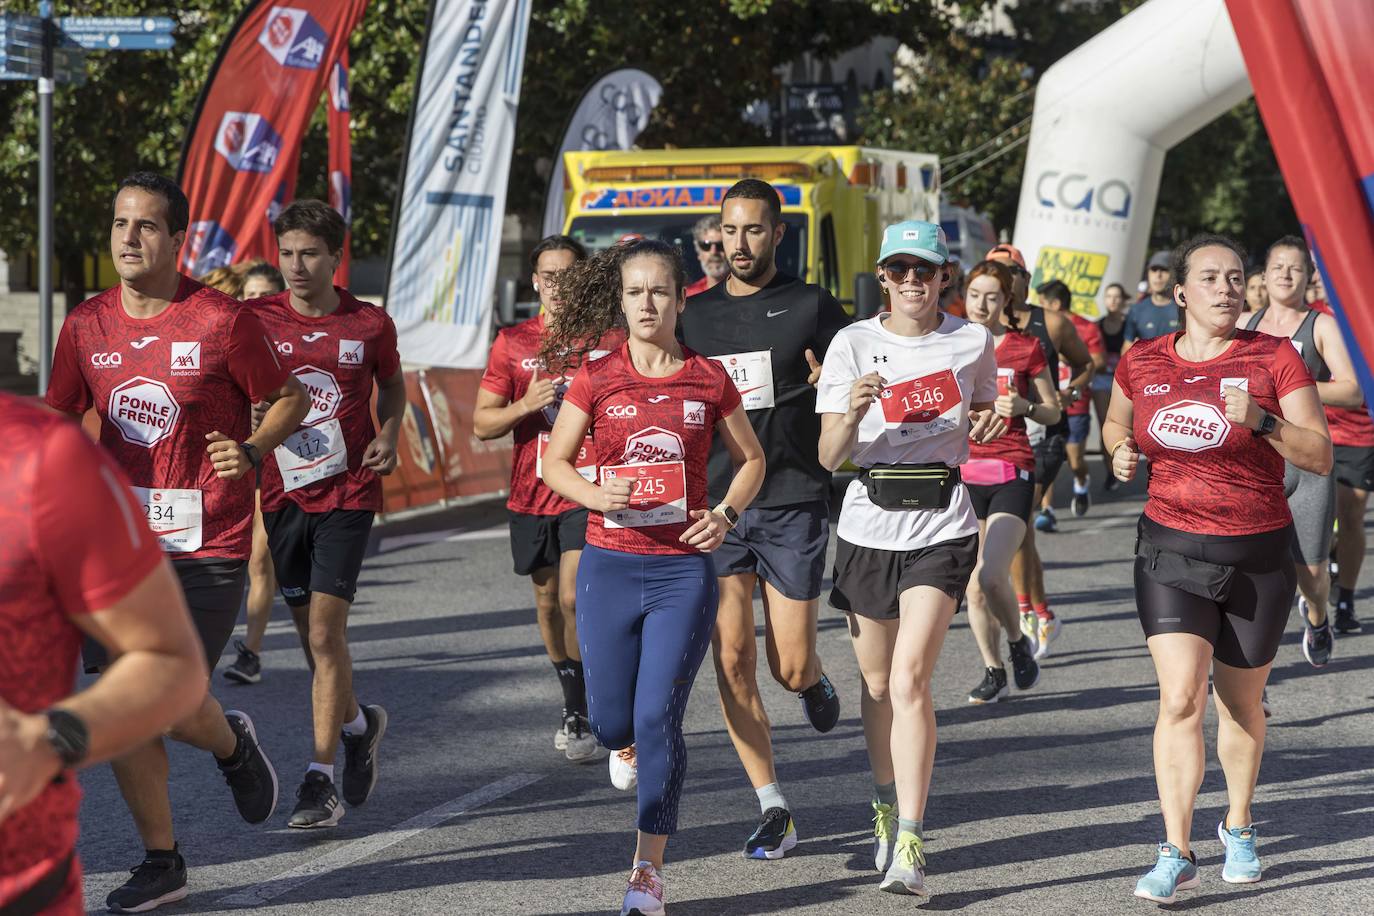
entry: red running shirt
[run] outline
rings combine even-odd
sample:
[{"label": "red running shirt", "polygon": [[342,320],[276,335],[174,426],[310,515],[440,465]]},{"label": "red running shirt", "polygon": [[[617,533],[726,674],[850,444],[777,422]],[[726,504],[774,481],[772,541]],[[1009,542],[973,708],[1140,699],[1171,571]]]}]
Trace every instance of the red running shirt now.
[{"label": "red running shirt", "polygon": [[290,305],[289,291],[244,304],[256,314],[275,344],[279,360],[305,385],[313,404],[300,429],[262,461],[262,510],[278,511],[291,501],[307,513],[324,513],[334,509],[381,511],[383,482],[375,472],[362,466],[364,452],[376,436],[371,403],[374,383],[389,380],[401,369],[394,323],[382,309],[359,300],[346,290],[334,287],[341,300],[337,311],[322,317],[303,316]]},{"label": "red running shirt", "polygon": [[[1090,355],[1105,354],[1106,350],[1104,339],[1096,323],[1070,311],[1068,315],[1080,337],[1083,341]],[[1085,387],[1082,391],[1082,396],[1065,410],[1066,416],[1085,415],[1089,413],[1092,397],[1090,391]],[[1059,364],[1061,379],[1059,387],[1063,387],[1072,377],[1072,368],[1062,358]]]},{"label": "red running shirt", "polygon": [[56,348],[47,404],[63,412],[81,414],[93,406],[102,420],[100,441],[132,481],[165,551],[179,558],[217,557],[246,560],[250,554],[254,488],[253,475],[235,480],[217,479],[207,451],[206,434],[217,430],[238,443],[250,435],[250,406],[285,384],[288,375],[258,319],[233,298],[184,277],[172,302],[160,315],[149,319],[132,319],[122,307],[120,286],[109,289],[81,304],[66,317]]},{"label": "red running shirt", "polygon": [[[1369,414],[1367,406],[1363,404],[1358,408],[1335,407],[1323,405],[1333,445],[1364,448],[1374,447],[1374,423]],[[1310,304],[1313,309],[1334,316],[1329,304],[1321,299]]]},{"label": "red running shirt", "polygon": [[[150,574],[164,558],[123,475],[106,454],[68,418],[0,392],[0,519],[0,699],[22,712],[34,714],[72,693],[82,636],[70,618],[114,605]],[[49,785],[38,797],[0,823],[0,910],[51,872],[73,850],[77,837],[80,790],[74,777]],[[51,913],[82,914],[80,868],[73,867],[62,895]]]},{"label": "red running shirt", "polygon": [[[998,369],[998,392],[1000,397],[1008,384],[1013,385],[1016,393],[1025,398],[1031,398],[1033,390],[1033,379],[1047,368],[1044,352],[1036,339],[1008,329],[997,339],[995,352]],[[991,443],[981,444],[970,442],[970,459],[988,459],[1007,461],[1019,469],[1033,473],[1035,465],[1034,454],[1028,439],[1024,417],[1019,416],[1011,419],[1003,436]]]},{"label": "red running shirt", "polygon": [[1138,446],[1151,463],[1145,514],[1158,523],[1175,530],[1214,535],[1248,535],[1276,530],[1290,523],[1291,517],[1284,491],[1284,459],[1267,441],[1226,420],[1222,387],[1244,387],[1265,411],[1281,416],[1279,398],[1314,383],[1300,357],[1286,339],[1237,329],[1233,342],[1221,356],[1204,362],[1186,362],[1176,354],[1174,333],[1135,342],[1119,364],[1114,380],[1134,404],[1133,434]]},{"label": "red running shirt", "polygon": [[707,465],[716,423],[741,406],[738,390],[721,365],[683,346],[684,366],[675,374],[662,378],[643,377],[633,366],[627,343],[605,358],[587,364],[573,380],[565,400],[590,416],[596,461],[602,475],[630,476],[636,483],[630,511],[617,519],[592,511],[587,528],[587,543],[601,548],[639,554],[679,555],[697,553],[677,539],[691,523],[686,511],[708,507]]},{"label": "red running shirt", "polygon": [[[581,508],[578,504],[565,499],[542,482],[542,452],[575,370],[567,370],[556,381],[557,398],[555,402],[524,418],[513,429],[513,451],[511,485],[507,506],[512,511],[528,515],[550,516]],[[521,399],[528,390],[536,367],[543,378],[548,376],[539,357],[545,325],[543,314],[499,331],[480,383],[481,387],[512,403]],[[611,331],[587,356],[593,360],[603,357],[624,340],[623,331]]]}]

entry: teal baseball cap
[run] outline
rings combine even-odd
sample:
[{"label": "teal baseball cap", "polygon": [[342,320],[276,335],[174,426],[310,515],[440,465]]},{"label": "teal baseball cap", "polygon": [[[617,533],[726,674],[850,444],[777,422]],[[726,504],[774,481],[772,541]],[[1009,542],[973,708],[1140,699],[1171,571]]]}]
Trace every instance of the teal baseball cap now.
[{"label": "teal baseball cap", "polygon": [[937,264],[945,264],[949,256],[945,233],[939,225],[919,220],[907,220],[888,226],[884,232],[878,261],[879,265],[896,254],[912,255]]}]

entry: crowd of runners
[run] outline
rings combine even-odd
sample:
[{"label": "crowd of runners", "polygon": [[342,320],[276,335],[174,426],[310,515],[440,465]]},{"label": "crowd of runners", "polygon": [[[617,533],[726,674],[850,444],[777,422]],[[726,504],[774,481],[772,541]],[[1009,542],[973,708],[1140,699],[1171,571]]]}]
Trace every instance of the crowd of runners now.
[{"label": "crowd of runners", "polygon": [[[1374,431],[1338,325],[1312,287],[1313,263],[1302,238],[1277,239],[1248,274],[1249,254],[1227,237],[1206,234],[1150,257],[1142,296],[1109,286],[1099,323],[1073,313],[1070,288],[1053,280],[1033,290],[1023,253],[1004,243],[975,265],[956,264],[939,225],[911,220],[885,227],[875,268],[884,299],[881,314],[855,321],[826,289],[778,270],[774,255],[786,232],[775,188],[760,179],[741,179],[692,231],[703,277],[691,286],[677,245],[634,235],[594,254],[566,235],[542,239],[529,258],[540,313],[497,334],[472,413],[476,437],[514,441],[508,506],[514,574],[531,580],[537,628],[560,688],[549,686],[552,751],[575,765],[605,760],[614,786],[637,794],[636,832],[621,916],[665,913],[665,855],[689,781],[682,722],[693,683],[710,650],[726,728],[759,805],[758,822],[739,826],[742,855],[767,861],[789,855],[804,835],[778,776],[770,719],[759,689],[754,597],[761,599],[767,669],[821,734],[839,722],[843,703],[826,671],[856,663],[862,682],[857,704],[871,770],[872,865],[882,891],[927,897],[924,823],[937,738],[930,679],[952,619],[964,608],[982,660],[967,701],[994,704],[1041,681],[1041,663],[1072,628],[1053,612],[1036,538],[1055,536],[1054,485],[1067,462],[1073,516],[1092,511],[1092,461],[1103,462],[1102,489],[1149,475],[1134,557],[1135,600],[1161,697],[1152,748],[1165,837],[1134,895],[1167,904],[1200,882],[1189,835],[1204,767],[1203,718],[1211,683],[1229,808],[1219,826],[1225,882],[1252,883],[1262,875],[1251,805],[1265,741],[1266,681],[1296,596],[1307,662],[1327,665],[1338,634],[1360,631],[1353,600],[1365,547],[1362,519],[1374,478]],[[223,709],[207,687],[247,596],[247,629],[223,678],[250,685],[264,677],[259,652],[276,593],[289,607],[311,675],[312,734],[293,754],[291,828],[330,828],[376,788],[388,713],[353,675],[346,628],[385,475],[393,470],[405,396],[395,328],[385,312],[333,284],[348,227],[326,203],[300,199],[277,214],[278,264],[247,264],[194,281],[176,270],[189,219],[186,196],[167,178],[141,172],[123,180],[114,199],[110,246],[120,283],[70,311],[58,341],[46,408],[0,395],[0,626],[8,638],[0,662],[0,911],[82,913],[73,769],[108,760],[145,850],[129,879],[105,899],[110,912],[144,912],[187,896],[187,872],[169,802],[167,737],[211,754],[244,821],[264,824],[278,811],[279,777],[247,712]],[[821,599],[847,618],[855,661],[817,655]],[[99,447],[76,424],[91,410],[99,417]],[[77,656],[94,679],[70,692]]]}]

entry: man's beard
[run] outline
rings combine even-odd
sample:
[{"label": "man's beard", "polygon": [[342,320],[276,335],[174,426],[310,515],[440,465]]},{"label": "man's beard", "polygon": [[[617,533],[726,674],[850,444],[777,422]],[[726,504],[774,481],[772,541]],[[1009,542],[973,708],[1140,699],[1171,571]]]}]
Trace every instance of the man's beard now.
[{"label": "man's beard", "polygon": [[736,278],[744,282],[751,282],[766,273],[773,264],[774,252],[770,251],[766,255],[761,253],[754,255],[751,267],[746,271],[737,268],[732,258],[728,263],[728,269]]},{"label": "man's beard", "polygon": [[730,270],[727,262],[723,258],[715,262],[708,262],[703,265],[703,271],[706,277],[713,281],[718,282],[726,277]]}]

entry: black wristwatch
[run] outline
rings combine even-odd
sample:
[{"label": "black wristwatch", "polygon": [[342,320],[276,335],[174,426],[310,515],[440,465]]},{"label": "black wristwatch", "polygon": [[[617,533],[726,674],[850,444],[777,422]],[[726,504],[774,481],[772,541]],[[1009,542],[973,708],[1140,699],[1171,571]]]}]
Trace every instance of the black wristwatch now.
[{"label": "black wristwatch", "polygon": [[739,519],[738,513],[729,504],[722,503],[716,507],[715,511],[723,516],[729,524],[732,530],[738,525]]},{"label": "black wristwatch", "polygon": [[259,468],[261,463],[261,456],[256,446],[246,441],[240,444],[240,448],[248,457],[250,465],[253,469]]},{"label": "black wristwatch", "polygon": [[1277,422],[1277,417],[1266,411],[1262,415],[1259,425],[1256,429],[1252,431],[1253,435],[1260,437],[1267,436],[1274,432]]},{"label": "black wristwatch", "polygon": [[80,765],[87,757],[89,746],[89,734],[86,724],[75,714],[59,709],[49,709],[44,712],[48,722],[46,739],[65,767],[70,768]]}]

